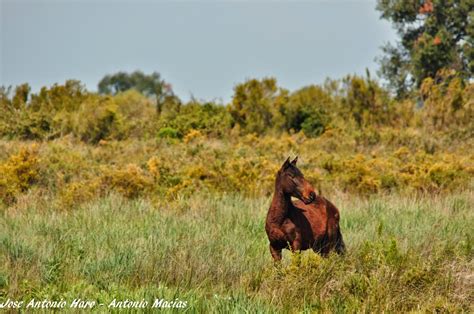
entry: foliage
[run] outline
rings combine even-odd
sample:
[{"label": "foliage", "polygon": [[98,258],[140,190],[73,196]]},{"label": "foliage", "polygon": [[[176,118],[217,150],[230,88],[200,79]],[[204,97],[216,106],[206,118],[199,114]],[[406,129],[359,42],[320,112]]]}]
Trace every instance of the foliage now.
[{"label": "foliage", "polygon": [[58,199],[59,204],[57,206],[63,210],[67,210],[75,206],[88,202],[95,199],[101,195],[101,188],[99,180],[89,180],[82,182],[72,182],[66,185],[60,192]]},{"label": "foliage", "polygon": [[51,88],[42,88],[38,94],[29,95],[29,86],[25,84],[17,87],[11,97],[9,90],[4,88],[0,93],[0,108],[5,114],[0,117],[0,133],[4,136],[11,138],[17,137],[24,139],[53,139],[71,134],[87,142],[96,143],[105,138],[145,137],[153,133],[153,124],[156,117],[156,112],[151,101],[138,92],[133,90],[121,93],[116,96],[101,96],[87,92],[78,81],[68,81],[63,85],[54,84]]},{"label": "foliage", "polygon": [[98,90],[100,94],[108,94],[115,95],[128,90],[134,89],[146,96],[152,98],[156,101],[158,114],[160,113],[167,104],[179,101],[172,91],[171,85],[165,82],[157,72],[147,75],[140,71],[136,71],[132,73],[120,72],[111,75],[107,75],[103,78],[101,80],[98,85]]},{"label": "foliage", "polygon": [[398,96],[402,97],[406,95],[411,85],[421,86],[424,79],[429,77],[435,78],[439,70],[444,69],[455,70],[460,77],[468,79],[473,77],[474,69],[471,56],[474,52],[472,11],[474,13],[474,3],[470,0],[434,0],[414,1],[392,0],[378,0],[377,8],[381,13],[381,17],[393,23],[400,37],[400,42],[395,46],[389,44],[384,47],[385,56],[381,60],[381,72],[384,77],[389,80],[391,87],[396,91]]},{"label": "foliage", "polygon": [[301,132],[310,138],[318,137],[331,130],[345,133],[361,143],[372,145],[380,140],[380,129],[409,127],[424,131],[433,131],[433,124],[443,123],[444,127],[434,126],[437,132],[462,134],[466,138],[470,133],[472,85],[460,79],[451,71],[439,71],[437,80],[427,79],[420,90],[425,107],[411,99],[396,101],[367,73],[367,77],[348,76],[341,80],[327,82],[321,86],[311,85],[291,93],[276,85],[275,79],[250,80],[236,86],[232,103],[226,106],[210,102],[200,102],[194,99],[187,103],[169,102],[158,115],[153,108],[153,102],[144,95],[133,89],[111,96],[87,92],[78,81],[68,81],[63,85],[54,85],[50,88],[44,88],[37,94],[29,94],[29,85],[18,86],[12,94],[11,88],[0,89],[0,106],[5,114],[0,117],[0,137],[14,139],[50,140],[70,135],[89,143],[96,144],[103,140],[135,138],[144,139],[155,137],[172,137],[181,139],[192,130],[197,130],[203,135],[220,138],[244,135],[254,133],[259,136]]},{"label": "foliage", "polygon": [[198,130],[202,133],[217,136],[222,136],[226,134],[230,128],[231,120],[227,110],[224,106],[208,102],[201,104],[196,101],[192,101],[177,108],[173,115],[170,114],[161,116],[158,124],[176,130],[180,135],[179,137],[193,130]]},{"label": "foliage", "polygon": [[29,148],[23,148],[15,155],[11,155],[4,163],[0,164],[0,172],[2,175],[0,178],[0,203],[2,202],[8,205],[12,204],[20,194],[27,191],[32,185],[36,183],[39,178],[39,170],[38,147],[35,145]]},{"label": "foliage", "polygon": [[[2,135],[0,160],[8,160],[18,153],[13,148],[26,138],[41,140],[37,173],[34,182],[35,193],[45,193],[60,200],[54,204],[69,208],[111,192],[118,192],[128,197],[163,197],[169,199],[188,196],[198,189],[219,193],[232,192],[257,196],[271,194],[275,174],[282,160],[296,153],[306,160],[303,170],[319,191],[341,191],[366,196],[379,193],[446,193],[469,189],[473,172],[473,87],[448,71],[440,71],[440,82],[427,77],[420,90],[424,105],[418,108],[412,100],[396,101],[370,77],[349,76],[340,81],[328,81],[322,86],[309,86],[291,93],[277,86],[274,79],[250,80],[236,87],[233,103],[228,106],[194,100],[184,104],[179,103],[158,115],[149,99],[134,89],[112,96],[89,93],[76,81],[44,88],[37,94],[29,95],[29,85],[21,85],[13,91],[3,88],[0,94],[1,108],[7,113],[0,117]],[[27,189],[17,187],[17,180],[9,170],[3,170],[7,174],[2,179],[2,197],[10,207]],[[11,162],[0,162],[2,169],[12,168]]]},{"label": "foliage", "polygon": [[[70,136],[53,142],[43,142],[38,147],[34,185],[38,193],[45,193],[52,199],[59,198],[65,207],[70,208],[113,191],[119,192],[127,197],[165,198],[172,199],[191,194],[197,190],[221,193],[238,193],[249,196],[270,195],[273,191],[275,175],[281,164],[281,160],[291,155],[300,155],[302,171],[318,190],[324,193],[332,193],[339,190],[356,195],[368,196],[372,194],[393,193],[409,194],[413,193],[430,194],[447,193],[469,189],[474,173],[474,160],[471,153],[473,142],[462,138],[447,150],[444,143],[450,136],[436,140],[427,138],[413,129],[395,132],[392,128],[377,130],[372,137],[366,130],[358,138],[331,128],[318,138],[308,138],[303,134],[257,137],[251,134],[240,138],[224,139],[213,138],[196,130],[188,131],[181,140],[178,130],[163,127],[156,138],[148,140],[102,140],[94,146]],[[0,161],[0,169],[12,169],[11,158],[17,154],[16,148],[21,142],[10,141],[0,142]],[[26,191],[17,188],[8,182],[17,182],[7,175],[2,187],[9,204]]]},{"label": "foliage", "polygon": [[101,179],[103,185],[107,187],[118,192],[126,197],[131,198],[135,198],[141,195],[149,190],[152,186],[152,181],[150,177],[145,175],[141,168],[134,164],[127,164],[124,169],[118,169],[106,170],[104,174]]},{"label": "foliage", "polygon": [[69,80],[63,85],[54,84],[51,88],[43,87],[38,94],[29,95],[30,89],[28,85],[24,84],[17,87],[12,98],[8,97],[8,93],[4,93],[0,99],[2,103],[1,108],[6,114],[0,118],[0,130],[6,135],[10,137],[19,137],[25,139],[43,139],[52,138],[65,135],[64,128],[68,128],[69,118],[69,114],[77,110],[82,102],[87,96],[87,93],[79,81]]},{"label": "foliage", "polygon": [[182,134],[177,130],[173,128],[169,127],[162,127],[158,132],[158,137],[163,138],[178,138],[182,137]]},{"label": "foliage", "polygon": [[115,96],[112,98],[116,105],[117,114],[122,118],[121,122],[123,126],[124,137],[141,138],[149,136],[147,135],[152,135],[156,121],[156,115],[153,103],[143,95],[134,90],[129,90]]},{"label": "foliage", "polygon": [[262,134],[268,129],[268,126],[272,126],[277,129],[281,130],[285,124],[284,117],[282,113],[284,106],[288,99],[288,91],[277,86],[276,78],[265,78],[261,80],[251,79],[234,87],[234,95],[229,110],[235,124],[239,126],[241,131],[245,134],[251,133]]},{"label": "foliage", "polygon": [[[78,82],[55,85],[31,96],[28,85],[0,90],[0,135],[0,300],[41,298],[70,300],[80,297],[106,303],[115,297],[152,300],[156,296],[186,299],[191,312],[349,312],[472,311],[472,281],[470,277],[472,258],[472,187],[474,172],[472,109],[473,85],[440,71],[439,80],[425,79],[420,90],[424,106],[419,106],[411,99],[395,100],[370,77],[351,76],[319,86],[309,86],[291,93],[276,85],[274,79],[250,80],[237,87],[233,103],[227,106],[206,102],[172,103],[158,114],[149,98],[134,89],[111,95],[102,95],[85,91]],[[335,203],[341,209],[341,226],[348,249],[347,255],[323,259],[311,252],[292,254],[286,252],[282,266],[275,269],[271,261],[263,224],[274,187],[275,174],[289,155],[300,155],[299,167],[318,192]]]},{"label": "foliage", "polygon": [[286,122],[286,130],[303,131],[306,136],[311,137],[316,137],[324,133],[331,121],[330,110],[335,108],[334,101],[331,96],[331,95],[318,86],[313,85],[311,86],[305,87],[291,94],[287,105],[283,109]]},{"label": "foliage", "polygon": [[[471,137],[474,135],[474,126],[472,122],[474,119],[474,84],[465,85],[463,81],[459,78],[455,78],[437,83],[431,78],[426,78],[420,90],[424,100],[424,117],[428,125],[431,129],[444,131],[449,130],[454,130],[459,134],[465,133]],[[449,73],[444,74],[449,76]]]},{"label": "foliage", "polygon": [[344,79],[346,96],[343,100],[343,103],[348,109],[353,118],[356,122],[358,127],[373,126],[379,126],[385,124],[389,124],[391,121],[392,106],[390,97],[376,82],[370,78],[370,74],[367,70],[367,79],[355,76],[349,76]]},{"label": "foliage", "polygon": [[103,139],[112,138],[120,139],[122,136],[122,124],[123,119],[118,111],[118,107],[112,98],[91,95],[83,102],[73,116],[72,126],[73,130],[73,133],[85,142],[96,144]]}]

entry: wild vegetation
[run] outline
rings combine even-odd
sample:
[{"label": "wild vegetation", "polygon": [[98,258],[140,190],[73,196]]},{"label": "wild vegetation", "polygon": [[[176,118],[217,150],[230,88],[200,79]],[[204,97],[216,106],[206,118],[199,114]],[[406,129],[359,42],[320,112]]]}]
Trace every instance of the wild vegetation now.
[{"label": "wild vegetation", "polygon": [[169,199],[201,189],[211,192],[238,192],[248,196],[268,195],[272,192],[275,172],[289,154],[302,156],[304,172],[313,184],[326,193],[338,190],[361,195],[381,193],[442,193],[470,189],[473,171],[474,99],[474,85],[455,78],[439,83],[427,78],[419,91],[424,104],[420,109],[414,100],[395,101],[374,79],[350,76],[341,81],[329,81],[323,86],[309,86],[293,92],[278,87],[274,79],[250,80],[236,86],[232,103],[227,106],[211,103],[201,103],[195,100],[182,104],[174,98],[156,111],[156,103],[135,90],[129,90],[113,96],[89,93],[76,80],[46,88],[29,97],[27,84],[17,87],[11,95],[4,91],[0,105],[4,113],[0,119],[0,129],[2,136],[0,157],[3,176],[0,182],[0,196],[4,208],[13,205],[18,197],[31,190],[73,207],[90,198],[90,193],[99,196],[115,191],[129,198],[144,197]]},{"label": "wild vegetation", "polygon": [[[198,102],[165,104],[158,113],[155,101],[132,89],[111,96],[87,92],[77,81],[42,89],[40,93],[26,97],[28,89],[25,85],[2,97],[0,156],[1,241],[0,268],[0,299],[14,298],[27,301],[33,298],[70,299],[80,297],[107,303],[115,298],[153,301],[153,297],[187,300],[191,309],[198,311],[379,311],[471,311],[474,299],[472,272],[473,207],[472,176],[474,172],[473,141],[473,85],[454,79],[447,83],[426,79],[421,90],[422,108],[412,98],[397,102],[373,79],[351,76],[341,81],[329,81],[323,86],[312,86],[293,92],[278,87],[273,79],[251,80],[237,86],[232,103],[228,106]],[[348,251],[344,257],[332,256],[325,260],[310,252],[290,256],[286,251],[281,268],[273,267],[263,224],[274,186],[275,174],[288,155],[300,155],[301,169],[309,181],[341,209],[341,227]]]},{"label": "wild vegetation", "polygon": [[[114,298],[150,301],[156,297],[187,300],[189,310],[200,312],[333,312],[474,311],[473,239],[474,235],[474,87],[472,77],[472,5],[469,1],[453,1],[453,6],[440,6],[440,1],[424,1],[420,6],[398,1],[379,1],[381,16],[395,22],[402,40],[397,48],[386,46],[381,71],[389,86],[385,86],[368,72],[364,76],[352,75],[291,91],[279,85],[275,78],[250,79],[236,85],[229,104],[193,99],[184,103],[158,73],[118,73],[105,76],[95,92],[88,91],[79,81],[71,80],[32,92],[28,84],[0,89],[0,302],[10,298],[90,299],[108,303]],[[341,209],[340,223],[347,249],[346,255],[323,258],[311,252],[291,254],[285,251],[282,265],[275,268],[269,254],[264,222],[274,188],[275,174],[287,156],[299,156],[299,168],[318,191]]]}]

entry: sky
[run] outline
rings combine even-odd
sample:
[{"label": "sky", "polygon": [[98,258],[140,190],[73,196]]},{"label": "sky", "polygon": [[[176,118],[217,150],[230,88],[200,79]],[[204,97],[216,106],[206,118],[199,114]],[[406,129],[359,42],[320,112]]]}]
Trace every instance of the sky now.
[{"label": "sky", "polygon": [[387,42],[395,42],[396,35],[390,24],[379,18],[375,0],[345,1],[341,0],[323,1],[218,0],[210,1],[189,0],[185,1],[51,0],[0,0],[0,85],[17,85],[27,81],[35,92],[41,87],[77,78],[91,91],[97,91],[97,84],[104,75],[122,71],[140,70],[146,73],[159,72],[164,79],[171,84],[176,94],[185,101],[191,98],[227,102],[231,99],[235,85],[251,78],[275,77],[280,86],[293,90],[312,84],[321,84],[327,78],[339,79],[348,74],[364,74],[367,67],[374,75],[378,67],[375,58],[382,53],[380,47]]}]

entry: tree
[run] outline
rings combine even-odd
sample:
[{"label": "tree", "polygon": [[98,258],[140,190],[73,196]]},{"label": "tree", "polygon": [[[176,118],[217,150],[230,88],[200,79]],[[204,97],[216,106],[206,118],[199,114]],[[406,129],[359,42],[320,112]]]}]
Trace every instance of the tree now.
[{"label": "tree", "polygon": [[261,80],[251,79],[234,87],[234,95],[229,110],[235,124],[239,125],[240,129],[245,133],[254,133],[261,134],[270,128],[283,128],[285,123],[285,118],[283,115],[283,109],[288,99],[288,91],[277,86],[276,78],[265,78]]},{"label": "tree", "polygon": [[[470,139],[474,134],[474,124],[471,122],[474,121],[474,84],[464,84],[459,77],[454,77],[447,83],[443,82],[437,83],[431,78],[425,79],[420,89],[422,95],[424,100],[424,105],[421,112],[423,117],[424,124],[432,131],[454,131],[457,137],[464,133]],[[447,76],[451,74],[447,71],[441,71],[440,75]]]},{"label": "tree", "polygon": [[333,104],[333,100],[330,94],[318,86],[312,85],[303,88],[294,92],[290,95],[289,101],[285,109],[286,126],[287,130],[303,131],[306,136],[311,137],[316,137],[324,133],[331,119],[329,114],[330,108]]},{"label": "tree", "polygon": [[154,98],[156,101],[158,114],[159,112],[160,114],[166,104],[174,104],[180,101],[178,99],[174,94],[170,84],[166,83],[157,72],[147,75],[140,71],[136,71],[132,73],[121,72],[111,75],[107,75],[98,83],[98,90],[100,94],[110,94],[114,95],[130,89],[135,89],[147,97]]},{"label": "tree", "polygon": [[348,76],[343,80],[345,87],[346,94],[342,101],[345,107],[347,108],[357,124],[358,127],[365,127],[385,124],[391,122],[391,100],[387,91],[380,87],[376,81],[371,79],[369,71],[367,69],[366,78],[355,76]]},{"label": "tree", "polygon": [[388,44],[383,48],[384,56],[380,59],[381,67],[380,74],[387,79],[391,88],[396,92],[398,98],[405,97],[413,86],[420,87],[425,78],[435,78],[440,69],[450,69],[455,70],[458,76],[464,79],[472,78],[474,71],[474,0],[378,0],[377,8],[381,13],[381,18],[388,20],[393,23],[401,40],[396,45]]},{"label": "tree", "polygon": [[13,95],[10,95],[12,91],[12,87],[8,87],[0,86],[0,136],[6,135],[10,137],[14,136],[20,123],[26,112],[27,104],[31,89],[29,85],[25,83],[16,87],[14,90]]}]

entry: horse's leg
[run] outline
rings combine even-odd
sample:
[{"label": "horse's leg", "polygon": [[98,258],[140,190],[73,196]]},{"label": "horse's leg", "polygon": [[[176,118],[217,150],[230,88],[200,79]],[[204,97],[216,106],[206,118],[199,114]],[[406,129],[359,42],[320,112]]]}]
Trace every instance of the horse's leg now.
[{"label": "horse's leg", "polygon": [[312,248],[315,253],[319,254],[323,257],[327,257],[327,256],[329,253],[330,249],[330,245],[328,242],[328,240],[327,235],[324,235],[324,236],[318,239],[313,243],[313,247]]},{"label": "horse's leg", "polygon": [[324,257],[328,257],[331,247],[329,243],[324,243],[320,251],[321,256]]},{"label": "horse's leg", "polygon": [[281,261],[282,257],[282,249],[278,249],[274,247],[270,244],[270,251],[273,258],[275,262],[277,262]]},{"label": "horse's leg", "polygon": [[301,234],[296,232],[294,240],[291,242],[290,247],[292,252],[300,251],[302,247],[302,241]]}]

